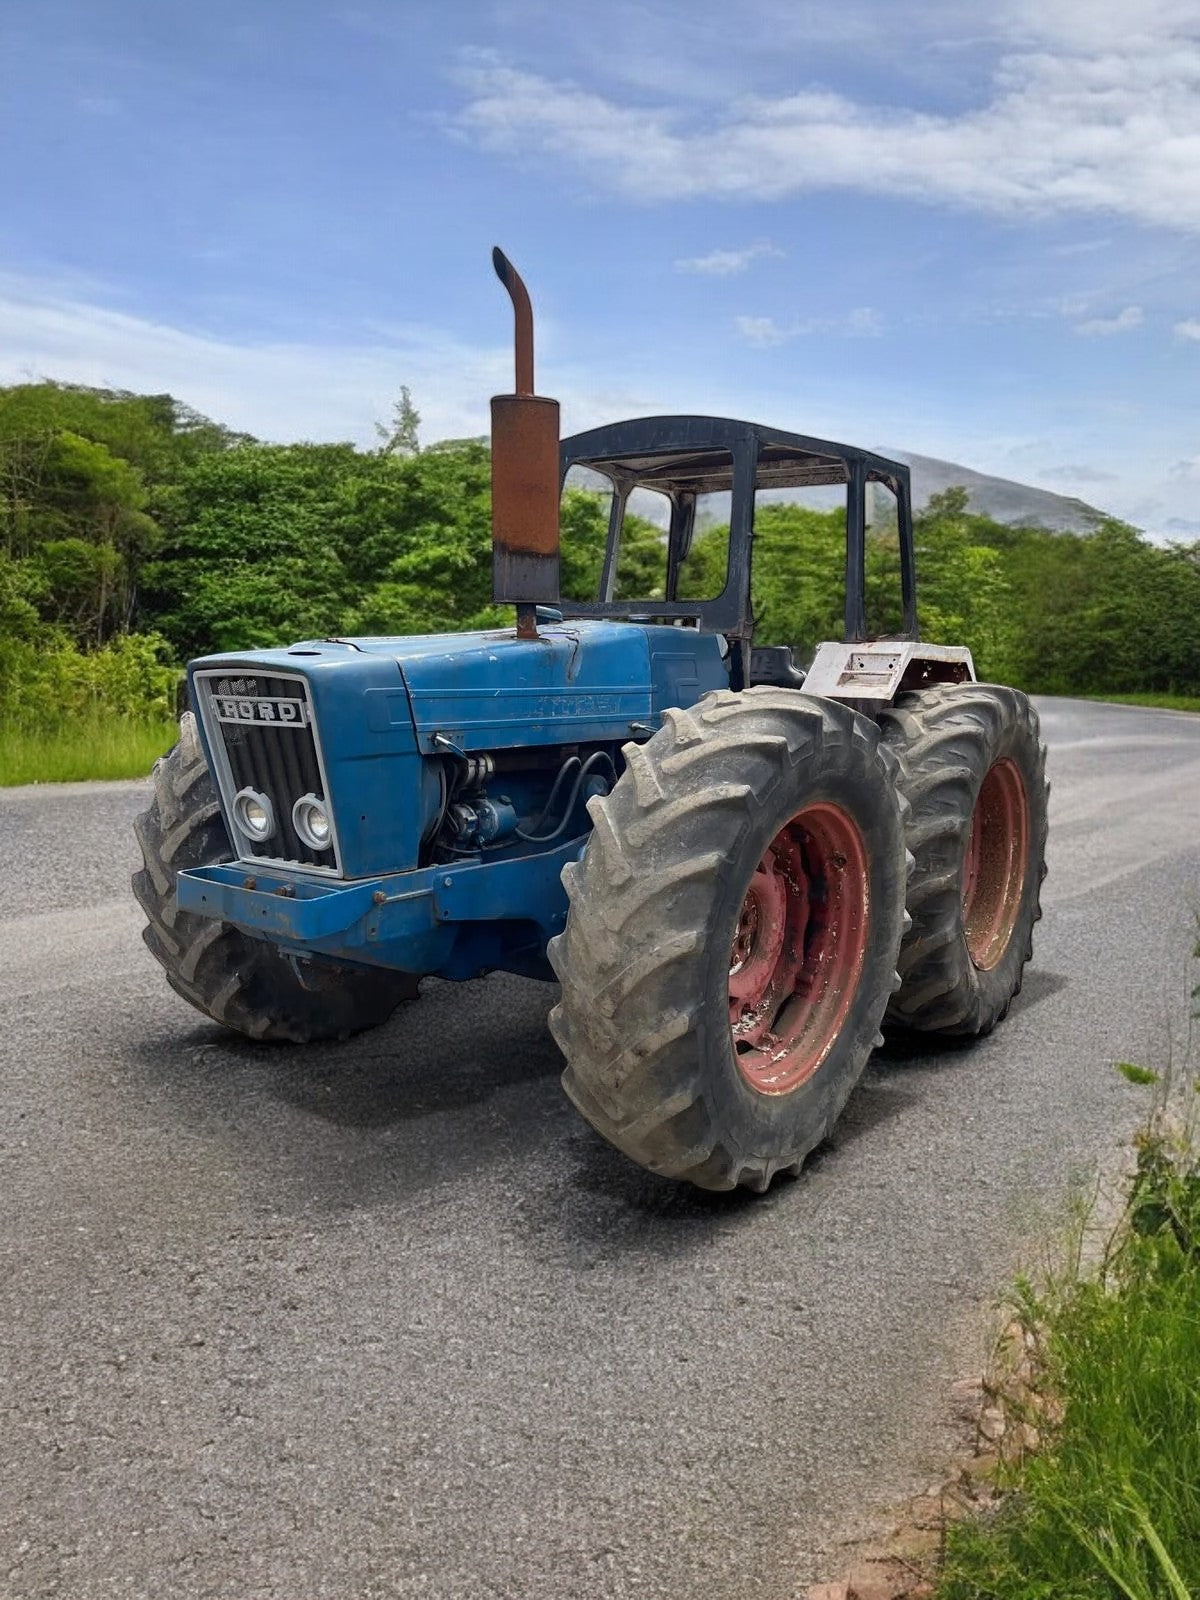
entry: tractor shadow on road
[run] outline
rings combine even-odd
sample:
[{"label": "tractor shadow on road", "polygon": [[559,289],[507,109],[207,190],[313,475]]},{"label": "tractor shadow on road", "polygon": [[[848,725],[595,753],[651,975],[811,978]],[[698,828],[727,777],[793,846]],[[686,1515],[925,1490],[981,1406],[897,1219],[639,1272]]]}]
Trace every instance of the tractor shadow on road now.
[{"label": "tractor shadow on road", "polygon": [[295,1058],[283,1057],[270,1080],[270,1091],[297,1108],[344,1127],[363,1130],[395,1128],[420,1119],[455,1114],[504,1097],[507,1092],[547,1081],[556,1088],[563,1062],[545,1023],[555,992],[549,985],[507,977],[493,977],[466,983],[426,982],[416,1003],[401,1008],[385,1026],[339,1044],[302,1048]]},{"label": "tractor shadow on road", "polygon": [[659,1177],[636,1166],[583,1125],[572,1142],[576,1161],[571,1188],[537,1209],[537,1227],[556,1229],[583,1266],[590,1265],[590,1253],[629,1249],[677,1258],[683,1250],[707,1247],[716,1237],[760,1224],[770,1213],[804,1207],[814,1179],[823,1179],[857,1141],[885,1123],[904,1114],[921,1096],[871,1066],[857,1087],[831,1135],[809,1155],[799,1176],[779,1175],[764,1195],[743,1188],[724,1192],[705,1192],[685,1183]]},{"label": "tractor shadow on road", "polygon": [[[884,1045],[872,1057],[872,1067],[896,1070],[953,1065],[984,1045],[984,1040],[976,1036],[954,1037],[918,1032],[884,1024]],[[984,1038],[1003,1037],[1003,1030],[1010,1019],[1014,1020],[1062,990],[1070,981],[1063,975],[1033,969],[1026,973],[1020,994],[1013,1000],[1008,1018],[997,1026],[997,1032]]]},{"label": "tractor shadow on road", "polygon": [[130,1051],[145,1084],[165,1101],[170,1119],[189,1123],[203,1137],[223,1145],[240,1168],[271,1167],[278,1182],[294,1173],[339,1203],[384,1201],[498,1161],[526,1160],[535,1144],[562,1143],[573,1115],[557,1083],[563,1062],[545,1024],[555,989],[529,980],[495,977],[464,984],[428,982],[415,1004],[402,1008],[386,1025],[346,1041],[308,1045],[262,1044],[205,1023],[173,1033],[156,1031],[133,1041]]},{"label": "tractor shadow on road", "polygon": [[1021,992],[1013,1002],[1012,1011],[1013,1015],[1026,1011],[1058,993],[1068,985],[1069,980],[1066,975],[1046,971],[1042,968],[1035,967],[1026,970]]},{"label": "tractor shadow on road", "polygon": [[[873,1059],[831,1137],[811,1155],[798,1180],[778,1179],[765,1197],[745,1191],[711,1194],[645,1172],[609,1146],[580,1120],[559,1089],[561,1058],[545,1024],[556,990],[529,980],[497,976],[466,984],[428,982],[416,1004],[401,1009],[387,1025],[344,1042],[306,1046],[262,1045],[212,1025],[143,1034],[126,1045],[146,1085],[167,1105],[167,1115],[223,1147],[238,1168],[287,1189],[290,1179],[329,1204],[382,1204],[492,1166],[533,1168],[529,1211],[585,1256],[597,1243],[631,1245],[672,1254],[761,1217],[767,1209],[802,1202],[803,1189],[857,1142],[913,1109],[925,1095],[921,1071],[971,1070],[971,1042],[892,1033]],[[1066,979],[1035,970],[1013,1009],[1036,1005],[1062,988]]]},{"label": "tractor shadow on road", "polygon": [[[401,1007],[385,1025],[344,1040],[301,1045],[259,1043],[215,1026],[202,1025],[172,1042],[177,1053],[181,1047],[204,1076],[218,1079],[227,1094],[274,1098],[327,1122],[353,1129],[385,1129],[403,1122],[449,1112],[489,1100],[510,1088],[560,1074],[563,1063],[544,1022],[555,991],[531,980],[493,978],[454,984],[427,980],[417,1001]],[[145,1053],[147,1065],[158,1057],[153,1048]]]},{"label": "tractor shadow on road", "polygon": [[720,1239],[767,1224],[772,1214],[800,1215],[824,1194],[838,1164],[850,1159],[854,1144],[887,1121],[902,1116],[921,1096],[869,1068],[847,1105],[832,1134],[809,1155],[798,1177],[780,1174],[762,1195],[743,1188],[726,1192],[708,1192],[642,1170],[583,1125],[572,1140],[575,1165],[570,1180],[554,1194],[544,1193],[526,1210],[525,1225],[534,1239],[555,1233],[575,1267],[587,1269],[607,1257],[652,1255],[675,1260],[690,1251],[707,1249]]},{"label": "tractor shadow on road", "polygon": [[551,1238],[575,1271],[585,1271],[609,1261],[650,1257],[676,1261],[689,1252],[708,1249],[716,1240],[751,1226],[781,1205],[797,1186],[789,1179],[778,1180],[765,1195],[741,1189],[729,1192],[704,1192],[687,1183],[661,1177],[640,1168],[580,1121],[570,1140],[573,1162],[566,1164],[555,1192],[544,1187],[527,1207],[522,1224],[533,1248],[544,1249]]},{"label": "tractor shadow on road", "polygon": [[[628,1249],[676,1257],[682,1250],[703,1248],[718,1235],[756,1224],[769,1212],[805,1206],[815,1184],[824,1189],[843,1160],[853,1161],[854,1146],[872,1137],[887,1124],[920,1112],[930,1093],[942,1094],[941,1080],[949,1071],[976,1072],[981,1041],[905,1033],[892,1029],[872,1059],[832,1133],[808,1158],[798,1178],[779,1177],[764,1196],[743,1189],[711,1194],[641,1170],[581,1123],[569,1137],[574,1161],[573,1181],[542,1194],[527,1210],[526,1226],[557,1235],[580,1266],[593,1265],[593,1255]],[[1012,1011],[1014,1016],[1057,993],[1068,980],[1054,973],[1030,972]]]}]

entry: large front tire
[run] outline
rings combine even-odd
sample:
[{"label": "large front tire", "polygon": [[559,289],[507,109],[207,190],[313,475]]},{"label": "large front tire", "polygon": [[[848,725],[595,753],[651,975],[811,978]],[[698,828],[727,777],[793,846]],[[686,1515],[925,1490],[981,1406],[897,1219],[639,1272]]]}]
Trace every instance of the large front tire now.
[{"label": "large front tire", "polygon": [[780,688],[710,694],[691,711],[667,711],[661,728],[645,746],[626,746],[627,768],[609,796],[589,802],[594,828],[581,861],[563,870],[570,906],[566,928],[548,950],[563,989],[549,1024],[567,1060],[563,1087],[583,1115],[604,1137],[647,1169],[710,1189],[766,1188],[778,1171],[794,1172],[832,1127],[875,1045],[892,988],[904,919],[906,859],[894,764],[872,723],[845,707]]},{"label": "large front tire", "polygon": [[912,920],[899,957],[902,983],[889,1008],[889,1020],[914,1030],[961,1036],[986,1034],[1006,1015],[1032,953],[1033,926],[1040,916],[1040,886],[1045,874],[1048,788],[1037,714],[1026,694],[1006,686],[964,682],[905,695],[879,716],[884,738],[900,762],[902,791],[909,800],[908,845],[915,861],[907,902]]},{"label": "large front tire", "polygon": [[180,870],[232,860],[232,853],[192,712],[182,717],[179,743],[155,765],[153,803],[134,823],[145,866],[133,876],[133,889],[149,920],[142,936],[176,992],[211,1019],[252,1038],[298,1042],[343,1037],[386,1021],[400,1002],[415,997],[418,980],[405,975],[307,960],[298,969],[272,945],[249,937],[228,924],[180,911],[175,884]]}]

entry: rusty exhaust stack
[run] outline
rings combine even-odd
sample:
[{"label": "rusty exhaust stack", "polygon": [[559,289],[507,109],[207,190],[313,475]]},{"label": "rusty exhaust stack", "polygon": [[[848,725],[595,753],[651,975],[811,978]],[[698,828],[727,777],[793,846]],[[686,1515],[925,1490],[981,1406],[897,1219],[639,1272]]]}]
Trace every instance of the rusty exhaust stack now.
[{"label": "rusty exhaust stack", "polygon": [[493,595],[496,602],[517,605],[517,637],[536,638],[536,604],[558,604],[559,595],[559,403],[534,394],[533,329],[530,299],[523,281],[498,246],[493,252],[494,269],[512,299],[515,318],[515,394],[494,396],[491,401],[493,572]]}]

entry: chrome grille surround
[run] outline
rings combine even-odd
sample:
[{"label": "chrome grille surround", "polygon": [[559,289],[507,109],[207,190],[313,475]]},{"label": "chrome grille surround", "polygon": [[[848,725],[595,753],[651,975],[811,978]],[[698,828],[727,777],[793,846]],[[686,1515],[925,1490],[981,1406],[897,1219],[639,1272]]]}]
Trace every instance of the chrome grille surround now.
[{"label": "chrome grille surround", "polygon": [[[344,876],[337,827],[330,800],[326,768],[307,681],[302,676],[249,666],[196,670],[193,677],[198,708],[214,763],[214,772],[232,845],[240,861],[264,865],[274,865],[326,877]],[[258,844],[247,837],[234,821],[234,798],[247,787],[263,794],[271,801],[276,824],[274,835]],[[297,835],[291,816],[296,800],[313,793],[321,799],[331,820],[331,847],[317,852]]]}]

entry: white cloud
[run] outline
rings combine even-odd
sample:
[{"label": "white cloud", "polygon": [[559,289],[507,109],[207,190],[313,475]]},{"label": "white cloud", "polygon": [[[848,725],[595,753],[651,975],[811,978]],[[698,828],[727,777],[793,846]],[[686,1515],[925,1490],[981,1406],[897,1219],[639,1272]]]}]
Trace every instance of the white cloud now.
[{"label": "white cloud", "polygon": [[734,319],[738,331],[748,343],[765,348],[785,342],[789,336],[772,318],[764,316],[739,316]]},{"label": "white cloud", "polygon": [[1077,324],[1074,331],[1082,336],[1110,336],[1131,331],[1142,325],[1144,318],[1143,312],[1140,306],[1132,305],[1126,307],[1116,315],[1108,318],[1092,318]]},{"label": "white cloud", "polygon": [[734,320],[737,330],[748,343],[762,348],[775,346],[796,338],[817,334],[830,334],[859,337],[866,336],[877,336],[882,333],[883,325],[878,313],[869,307],[860,307],[838,316],[796,319],[782,324],[767,316],[737,316]]},{"label": "white cloud", "polygon": [[1094,0],[1056,0],[1052,7],[1039,0],[1012,0],[1007,9],[1009,23],[1029,36],[1069,48],[1087,50],[1119,50],[1129,46],[1138,47],[1166,36],[1193,37],[1198,27],[1195,0],[1106,0],[1102,6]]},{"label": "white cloud", "polygon": [[717,249],[703,256],[676,260],[674,266],[679,271],[709,276],[724,277],[741,274],[756,260],[767,257],[782,258],[785,252],[766,242],[761,242],[739,249]]},{"label": "white cloud", "polygon": [[840,188],[901,195],[1004,213],[1082,211],[1118,214],[1176,230],[1200,233],[1200,41],[1195,0],[1177,4],[1122,0],[1100,7],[1087,0],[1070,0],[1048,9],[1038,3],[1008,9],[1005,50],[996,65],[988,98],[978,107],[950,114],[901,105],[881,107],[812,86],[784,96],[746,95],[720,107],[623,103],[569,82],[556,82],[481,58],[462,74],[469,98],[456,120],[457,130],[489,150],[540,162],[565,155],[597,184],[644,203],[693,197],[776,199],[813,189]]},{"label": "white cloud", "polygon": [[1176,323],[1173,330],[1175,335],[1186,340],[1200,341],[1200,318],[1189,318]]},{"label": "white cloud", "polygon": [[[229,427],[271,440],[347,440],[374,445],[374,422],[388,418],[402,383],[409,386],[422,419],[423,440],[480,435],[488,430],[488,396],[512,388],[511,349],[470,347],[435,329],[407,326],[381,329],[375,344],[240,343],[111,310],[71,283],[48,288],[38,281],[0,275],[0,383],[29,382],[43,378],[148,393],[169,393]],[[569,428],[579,429],[652,407],[643,396],[570,371],[556,387]]]}]

